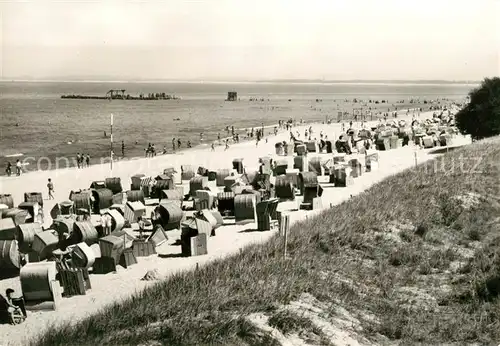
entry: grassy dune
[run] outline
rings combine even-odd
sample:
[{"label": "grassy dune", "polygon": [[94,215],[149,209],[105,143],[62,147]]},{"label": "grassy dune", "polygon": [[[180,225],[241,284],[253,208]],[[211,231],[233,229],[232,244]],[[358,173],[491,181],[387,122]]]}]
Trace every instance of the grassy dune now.
[{"label": "grassy dune", "polygon": [[[177,275],[120,304],[115,305],[80,323],[50,330],[31,345],[102,345],[106,344],[179,345],[279,345],[276,334],[260,328],[247,316],[257,313],[268,317],[266,324],[286,337],[295,337],[309,343],[329,345],[332,338],[328,333],[329,326],[336,326],[364,344],[425,344],[462,343],[498,344],[500,339],[500,141],[497,137],[446,154],[435,161],[401,173],[386,180],[335,208],[293,226],[289,238],[288,259],[283,259],[282,239],[278,237],[263,245],[250,247],[233,257],[213,263],[196,271]],[[321,308],[321,316],[309,318],[305,310],[291,303],[308,299]],[[348,324],[339,324],[347,315],[352,319]]]}]

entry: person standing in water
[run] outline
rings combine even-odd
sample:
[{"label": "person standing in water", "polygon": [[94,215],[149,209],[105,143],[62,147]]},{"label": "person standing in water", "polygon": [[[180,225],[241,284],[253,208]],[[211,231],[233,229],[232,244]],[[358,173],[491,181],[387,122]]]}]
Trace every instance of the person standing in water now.
[{"label": "person standing in water", "polygon": [[125,145],[123,139],[121,145],[122,157],[126,156],[125,155]]},{"label": "person standing in water", "polygon": [[86,156],[86,162],[88,168],[90,165],[90,157],[88,153]]}]

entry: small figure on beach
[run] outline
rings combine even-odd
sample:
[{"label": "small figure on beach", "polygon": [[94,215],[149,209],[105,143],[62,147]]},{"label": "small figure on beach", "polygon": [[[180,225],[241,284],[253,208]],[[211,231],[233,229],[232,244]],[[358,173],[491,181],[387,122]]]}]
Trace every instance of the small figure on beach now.
[{"label": "small figure on beach", "polygon": [[140,217],[139,215],[138,220],[139,232],[139,236],[140,240],[144,239],[143,234],[145,227],[145,223],[141,215]]},{"label": "small figure on beach", "polygon": [[125,145],[123,140],[122,139],[121,145],[122,157],[126,156],[125,155]]},{"label": "small figure on beach", "polygon": [[[3,299],[5,302],[4,306],[5,304],[6,311],[8,314],[9,322],[13,325],[18,323],[21,321],[24,321],[24,315],[20,307],[19,307],[13,303],[13,299],[12,295],[15,291],[11,288],[7,288],[5,294],[5,299]],[[15,321],[19,318],[18,317],[15,316],[22,316],[20,321]]]},{"label": "small figure on beach", "polygon": [[181,141],[178,137],[177,142],[177,146],[179,150],[181,147]]},{"label": "small figure on beach", "polygon": [[107,135],[106,131],[104,131],[104,132],[104,136],[106,139]]},{"label": "small figure on beach", "polygon": [[225,151],[229,149],[229,142],[227,139],[225,142]]},{"label": "small figure on beach", "polygon": [[104,236],[110,235],[111,231],[112,224],[110,215],[105,213],[102,213],[101,216],[101,224],[103,231]]},{"label": "small figure on beach", "polygon": [[54,198],[53,194],[54,192],[54,185],[50,178],[49,177],[47,185],[48,191],[48,198],[49,200],[53,200]]},{"label": "small figure on beach", "polygon": [[211,147],[211,151],[215,151],[215,147],[213,142],[212,141]]},{"label": "small figure on beach", "polygon": [[163,149],[163,154],[166,154],[167,152],[166,146],[164,146]]},{"label": "small figure on beach", "polygon": [[21,163],[19,159],[17,159],[16,164],[16,175],[19,176],[21,175],[22,167]]},{"label": "small figure on beach", "polygon": [[12,173],[12,166],[10,162],[7,162],[6,172],[7,176],[9,176],[10,177]]},{"label": "small figure on beach", "polygon": [[220,143],[221,137],[220,138],[220,133],[218,133],[217,138],[219,143]]},{"label": "small figure on beach", "polygon": [[36,219],[39,224],[43,225],[44,223],[44,219],[43,208],[40,207],[38,210],[38,214],[36,215]]},{"label": "small figure on beach", "polygon": [[77,168],[79,168],[80,170],[81,166],[81,162],[82,162],[80,153],[77,153],[76,158],[77,164]]},{"label": "small figure on beach", "polygon": [[86,164],[88,168],[90,165],[90,157],[88,153],[86,156]]},{"label": "small figure on beach", "polygon": [[174,137],[172,140],[172,146],[174,153],[176,149],[176,142]]}]

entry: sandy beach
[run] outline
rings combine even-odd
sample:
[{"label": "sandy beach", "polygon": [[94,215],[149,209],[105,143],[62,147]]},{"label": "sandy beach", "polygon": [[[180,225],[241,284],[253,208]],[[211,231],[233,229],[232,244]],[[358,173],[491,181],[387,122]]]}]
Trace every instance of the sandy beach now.
[{"label": "sandy beach", "polygon": [[[76,296],[63,299],[59,310],[51,312],[31,312],[24,323],[16,326],[0,325],[0,345],[25,345],[25,340],[35,336],[51,324],[79,320],[115,301],[126,298],[153,283],[140,280],[148,270],[157,269],[162,276],[167,276],[180,271],[189,270],[218,258],[227,256],[252,243],[265,241],[274,235],[276,231],[262,232],[242,232],[256,226],[251,224],[243,226],[225,226],[219,229],[216,236],[209,239],[208,246],[209,255],[184,258],[162,258],[155,256],[138,258],[138,264],[126,269],[120,268],[117,273],[104,275],[91,275],[92,289],[84,296]],[[109,163],[97,165],[82,169],[69,168],[62,170],[38,171],[25,174],[19,177],[0,177],[0,192],[12,194],[15,206],[23,201],[23,192],[42,191],[44,198],[45,227],[51,226],[49,212],[57,201],[67,200],[71,190],[84,189],[89,187],[92,181],[99,180],[112,176],[121,178],[123,189],[128,191],[131,176],[140,173],[153,176],[162,172],[164,168],[173,166],[180,170],[181,164],[189,164],[213,169],[228,168],[234,158],[244,158],[245,167],[257,167],[259,158],[265,156],[276,157],[274,145],[277,141],[289,140],[289,132],[281,132],[276,136],[269,136],[257,146],[254,141],[231,145],[226,152],[222,146],[213,151],[208,147],[181,152],[175,154],[115,162],[112,171]],[[393,150],[379,152],[380,167],[377,171],[366,173],[355,179],[354,185],[346,188],[324,188],[323,203],[324,208],[341,203],[352,195],[358,194],[384,178],[409,168],[415,165],[415,151],[419,164],[436,156],[428,150],[420,150],[411,145]],[[340,124],[312,124],[314,132],[319,136],[320,130],[331,139],[337,138],[341,131]],[[168,245],[163,245],[162,251],[173,255],[180,252],[180,247],[172,245],[180,236],[180,230],[168,232],[169,238]],[[0,281],[0,291],[4,293],[6,288],[11,287],[19,294],[21,290],[18,277]],[[55,188],[55,200],[46,200],[47,194],[46,184],[49,177],[53,180]],[[309,215],[315,214],[320,211],[299,211],[292,213],[291,222],[295,222]],[[299,206],[296,202],[280,203],[278,210],[292,209]],[[420,114],[420,120],[432,116],[432,112]],[[301,133],[311,124],[294,128]],[[397,120],[404,119],[411,120],[411,113],[409,117],[399,116]],[[459,137],[457,141],[467,143],[467,139]],[[332,154],[315,154],[325,157]],[[325,181],[326,177],[321,177],[320,182]]]}]

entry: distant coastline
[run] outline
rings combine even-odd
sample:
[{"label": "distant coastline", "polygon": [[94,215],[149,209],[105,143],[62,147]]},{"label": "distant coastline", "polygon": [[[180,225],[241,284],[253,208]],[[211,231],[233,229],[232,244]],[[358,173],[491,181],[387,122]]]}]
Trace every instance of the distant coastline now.
[{"label": "distant coastline", "polygon": [[0,79],[0,83],[92,83],[100,83],[104,84],[109,83],[137,84],[146,83],[169,84],[183,83],[190,84],[286,84],[291,85],[295,84],[304,85],[463,85],[479,85],[481,81],[445,80],[363,80],[359,79],[347,80],[331,80],[309,79],[281,79],[259,80],[176,80],[167,79],[163,80],[159,79],[155,80],[139,79],[125,79],[121,80],[117,79],[83,78],[73,78],[64,79]]}]

